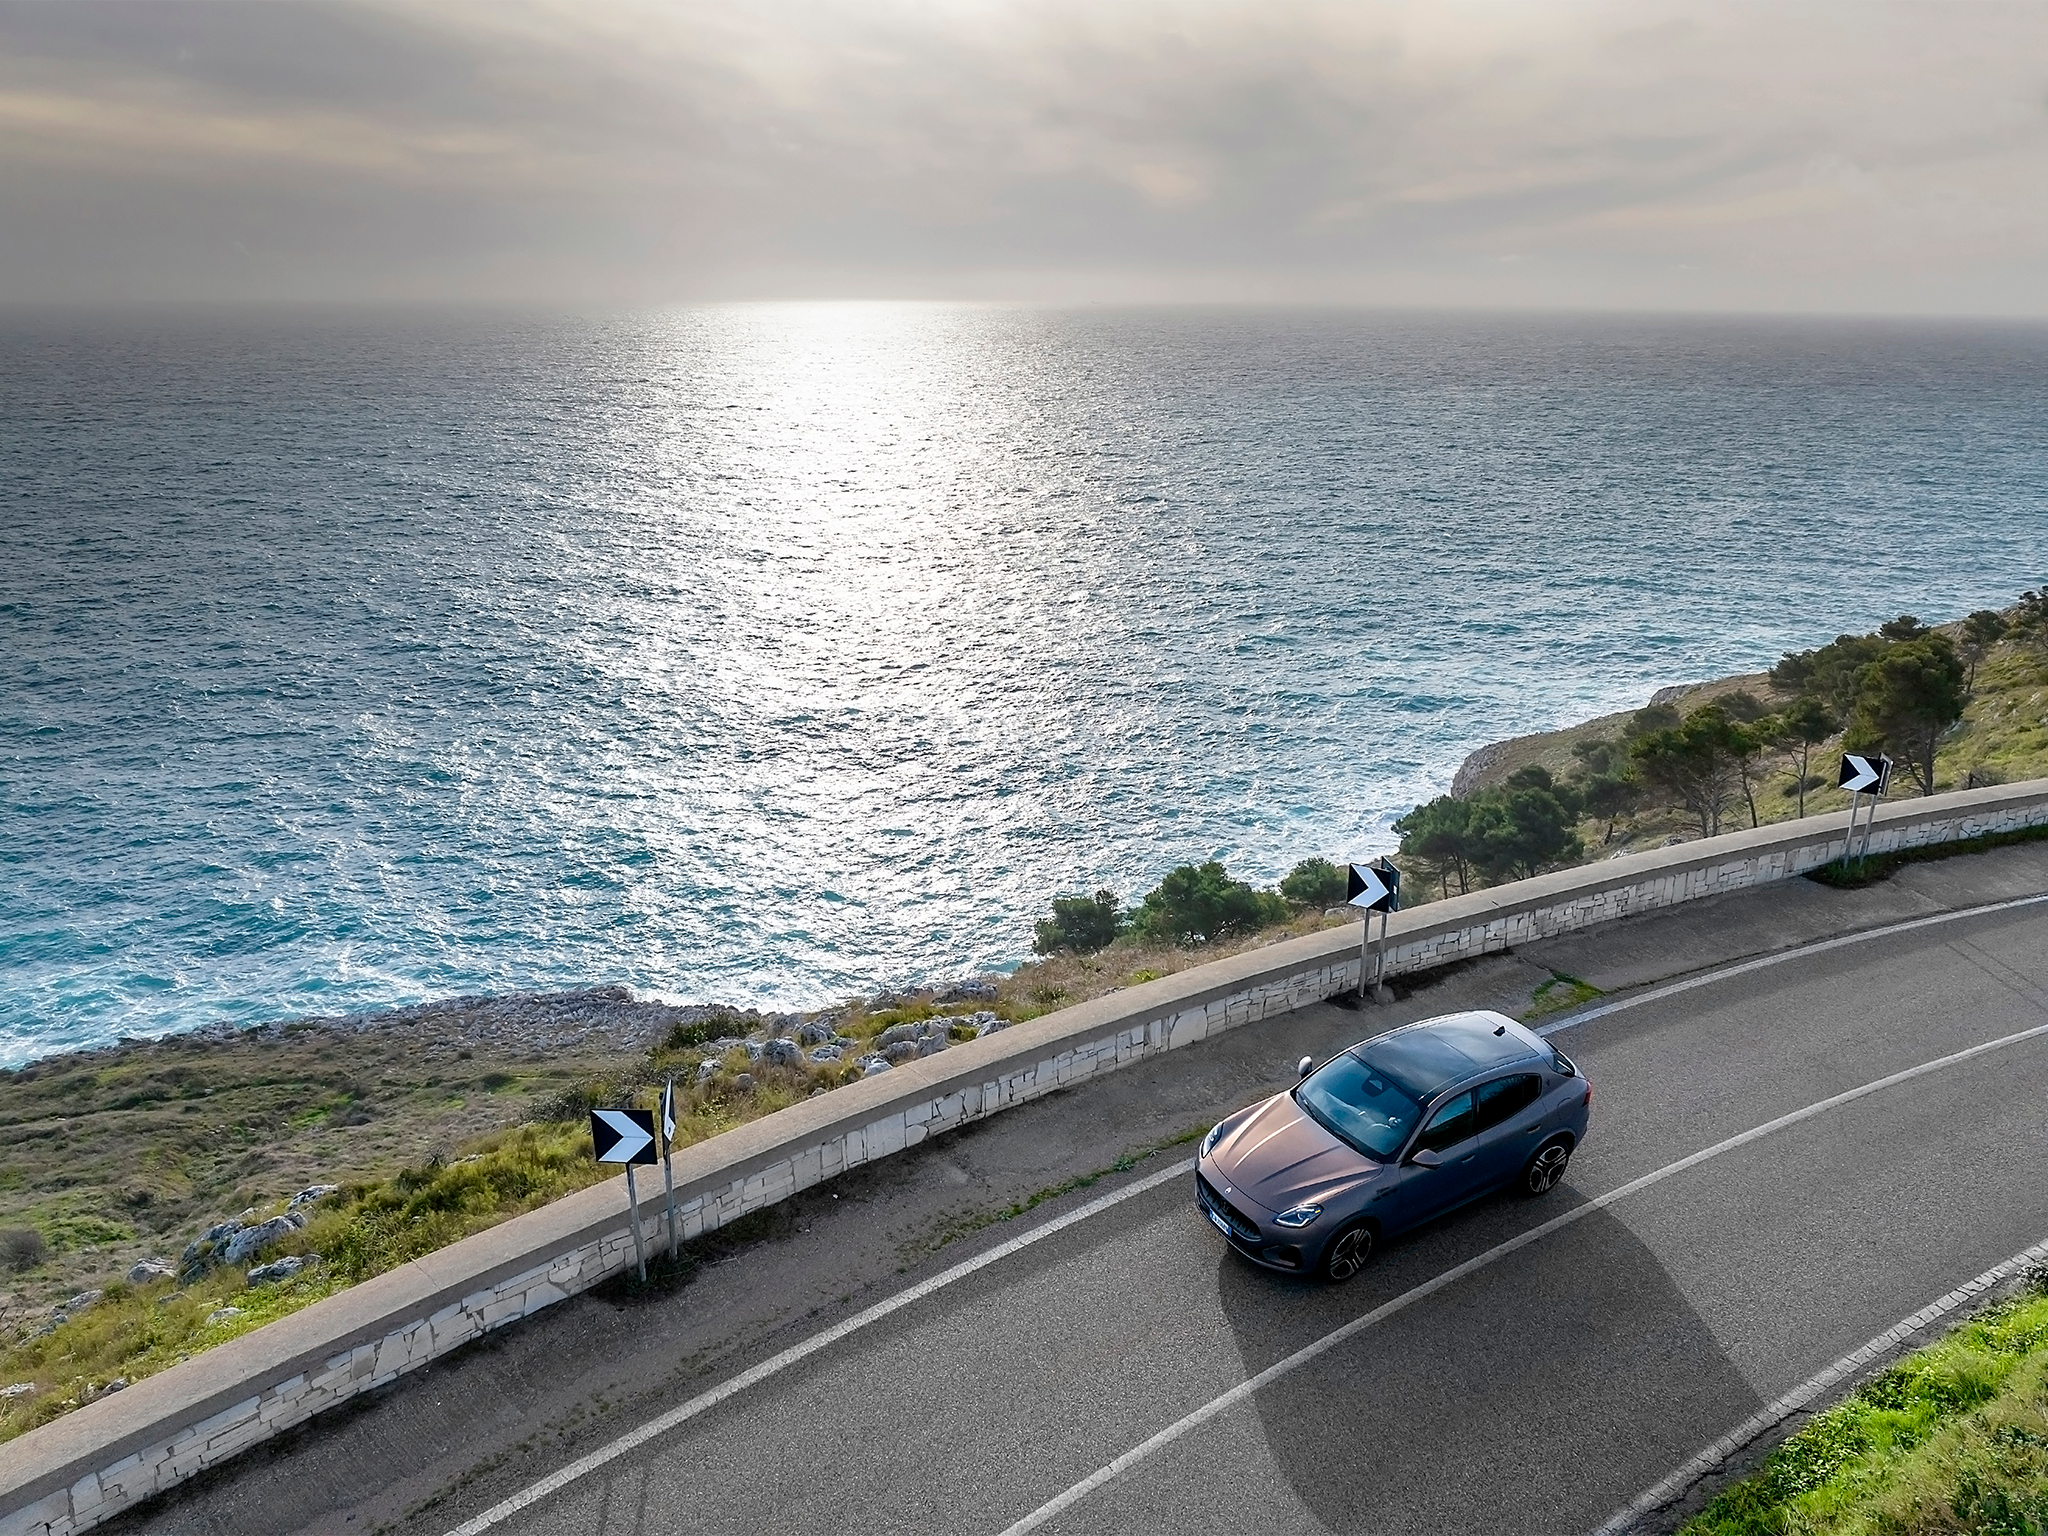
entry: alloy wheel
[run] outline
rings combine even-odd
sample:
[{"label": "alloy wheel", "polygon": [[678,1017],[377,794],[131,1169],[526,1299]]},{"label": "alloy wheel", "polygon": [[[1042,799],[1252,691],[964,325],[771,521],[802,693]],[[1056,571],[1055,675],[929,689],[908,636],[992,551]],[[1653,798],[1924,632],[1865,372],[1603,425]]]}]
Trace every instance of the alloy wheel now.
[{"label": "alloy wheel", "polygon": [[1369,1227],[1359,1226],[1343,1232],[1334,1240],[1324,1266],[1328,1278],[1335,1282],[1349,1279],[1365,1266],[1373,1250],[1373,1236]]},{"label": "alloy wheel", "polygon": [[1531,1161],[1525,1173],[1525,1186],[1531,1195],[1542,1195],[1555,1186],[1563,1176],[1571,1156],[1570,1148],[1564,1142],[1553,1142],[1540,1150]]}]

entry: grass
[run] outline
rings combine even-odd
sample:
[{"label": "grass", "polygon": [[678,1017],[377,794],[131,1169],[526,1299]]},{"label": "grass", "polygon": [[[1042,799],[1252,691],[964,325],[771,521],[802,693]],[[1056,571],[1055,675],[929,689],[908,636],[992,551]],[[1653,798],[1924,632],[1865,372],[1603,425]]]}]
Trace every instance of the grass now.
[{"label": "grass", "polygon": [[1601,989],[1580,978],[1559,972],[1553,972],[1550,978],[1536,986],[1532,994],[1531,1007],[1521,1015],[1521,1022],[1528,1023],[1578,1007],[1605,995]]},{"label": "grass", "polygon": [[1756,1473],[1724,1491],[1682,1528],[1681,1536],[2021,1536],[2048,1533],[2048,1273],[2036,1270],[2025,1293],[1986,1311],[1927,1348],[1905,1358],[1814,1419],[1770,1453]]},{"label": "grass", "polygon": [[1945,843],[1899,850],[1846,861],[1835,861],[1807,873],[1806,878],[1834,888],[1853,889],[1877,883],[1908,864],[1936,861],[1995,848],[2048,840],[2048,826],[2037,826]]},{"label": "grass", "polygon": [[36,1391],[0,1401],[0,1440],[9,1439],[90,1400],[115,1380],[134,1381],[354,1284],[609,1175],[588,1156],[587,1135],[579,1125],[522,1125],[482,1136],[454,1161],[436,1159],[386,1178],[358,1181],[315,1205],[307,1228],[263,1257],[319,1252],[325,1262],[279,1284],[250,1286],[239,1269],[220,1270],[182,1287],[170,1278],[143,1285],[111,1282],[100,1299],[51,1327],[23,1328],[0,1349],[0,1384],[33,1384]]}]

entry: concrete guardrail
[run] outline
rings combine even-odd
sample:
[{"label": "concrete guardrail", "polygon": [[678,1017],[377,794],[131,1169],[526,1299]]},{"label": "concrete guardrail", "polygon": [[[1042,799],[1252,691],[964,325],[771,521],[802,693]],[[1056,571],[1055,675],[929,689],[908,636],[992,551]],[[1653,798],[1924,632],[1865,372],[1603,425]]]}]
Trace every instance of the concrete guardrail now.
[{"label": "concrete guardrail", "polygon": [[[292,1425],[622,1271],[633,1253],[622,1179],[611,1180],[499,1225],[242,1336],[0,1446],[0,1536],[61,1536],[84,1530]],[[1077,1005],[803,1102],[677,1153],[674,1169],[683,1235],[691,1238],[865,1162],[887,1156],[953,1127],[1168,1050],[1330,997],[1360,983],[1357,929],[1347,927],[1270,945]],[[1389,926],[1388,974],[1402,975],[1696,899],[1793,877],[1842,855],[1845,826],[1840,812],[1608,860],[1396,913]],[[2048,779],[1881,805],[1868,847],[1875,854],[2048,824]],[[637,1213],[650,1242],[662,1235],[664,1203],[658,1180]]]}]

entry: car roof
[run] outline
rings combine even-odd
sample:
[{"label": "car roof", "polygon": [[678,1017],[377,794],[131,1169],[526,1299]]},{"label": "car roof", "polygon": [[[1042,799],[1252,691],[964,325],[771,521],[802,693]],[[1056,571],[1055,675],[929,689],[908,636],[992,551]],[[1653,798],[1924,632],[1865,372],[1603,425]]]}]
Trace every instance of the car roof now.
[{"label": "car roof", "polygon": [[1400,1080],[1421,1099],[1429,1099],[1446,1087],[1497,1068],[1524,1062],[1548,1061],[1551,1052],[1542,1040],[1517,1022],[1497,1012],[1478,1010],[1420,1021],[1371,1039],[1354,1048],[1374,1066]]}]

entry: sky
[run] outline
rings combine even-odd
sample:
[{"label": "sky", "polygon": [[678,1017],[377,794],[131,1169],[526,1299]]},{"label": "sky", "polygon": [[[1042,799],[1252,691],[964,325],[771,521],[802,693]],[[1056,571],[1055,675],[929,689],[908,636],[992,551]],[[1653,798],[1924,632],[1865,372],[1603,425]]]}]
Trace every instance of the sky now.
[{"label": "sky", "polygon": [[0,0],[0,304],[190,301],[638,304],[756,297],[1301,303],[2048,315],[2048,4],[1603,0],[1213,0],[433,0],[433,4]]}]

